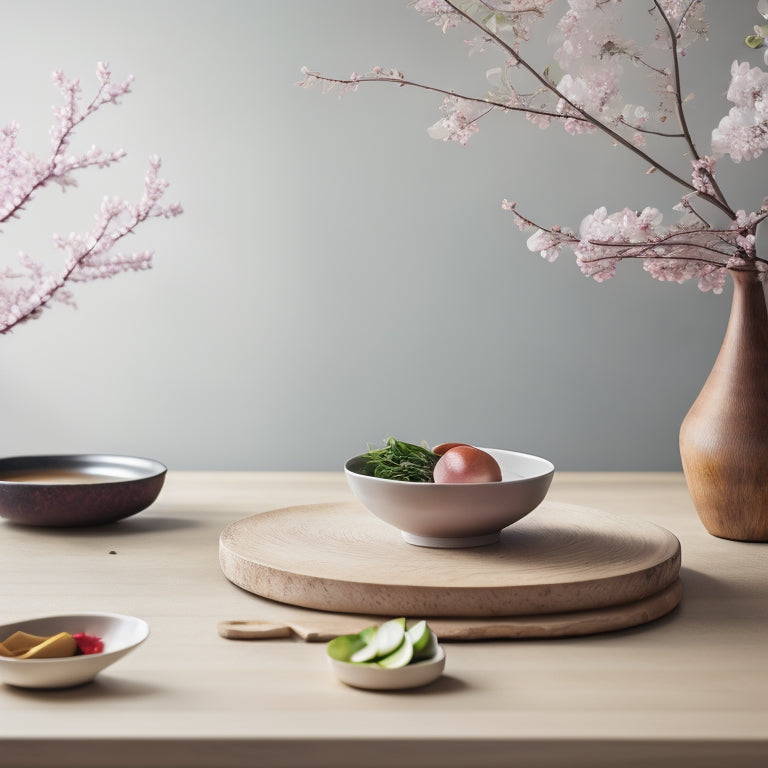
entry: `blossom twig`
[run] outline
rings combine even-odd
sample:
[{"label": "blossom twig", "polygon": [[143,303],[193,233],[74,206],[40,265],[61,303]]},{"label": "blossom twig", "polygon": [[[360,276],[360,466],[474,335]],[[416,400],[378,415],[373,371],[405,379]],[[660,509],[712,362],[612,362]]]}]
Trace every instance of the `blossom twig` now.
[{"label": "blossom twig", "polygon": [[[705,37],[708,29],[701,0],[653,0],[649,13],[655,20],[655,31],[649,45],[670,50],[670,66],[654,66],[639,44],[622,36],[616,0],[568,0],[569,8],[557,24],[555,58],[564,73],[556,83],[548,68],[539,73],[522,49],[531,38],[532,24],[545,16],[553,0],[413,0],[412,5],[445,32],[464,21],[477,31],[470,53],[483,50],[487,43],[505,55],[504,65],[486,72],[495,89],[483,100],[408,80],[396,70],[338,80],[305,69],[304,86],[320,80],[326,90],[337,86],[354,91],[360,83],[373,81],[412,86],[444,95],[443,117],[428,130],[431,136],[464,144],[477,132],[479,119],[496,110],[520,112],[543,130],[556,120],[571,134],[599,131],[646,163],[649,173],[657,171],[686,191],[674,209],[681,215],[677,224],[664,224],[661,212],[649,205],[639,212],[625,208],[610,214],[603,206],[582,219],[578,234],[562,226],[540,227],[505,200],[501,206],[512,212],[520,229],[534,229],[527,246],[552,262],[564,247],[572,249],[580,270],[600,281],[613,277],[617,263],[626,258],[642,259],[646,270],[656,279],[682,281],[696,277],[702,290],[722,291],[727,269],[753,269],[761,279],[768,279],[768,260],[758,255],[756,244],[757,226],[768,218],[768,197],[754,213],[732,209],[716,177],[716,163],[726,154],[736,163],[755,158],[768,149],[768,73],[747,63],[733,62],[727,98],[734,105],[712,133],[711,153],[702,155],[696,148],[684,105],[694,96],[682,97],[680,59],[693,41]],[[640,64],[650,72],[657,101],[654,125],[650,112],[642,105],[626,103],[621,94],[622,62]],[[646,150],[646,135],[677,140],[690,163],[688,175]],[[693,203],[694,197],[729,217],[727,228],[714,228]],[[534,80],[535,92],[522,95],[512,75],[518,70]],[[768,24],[745,41],[751,49],[764,46],[768,37]],[[680,130],[659,127],[674,114]]]},{"label": "blossom twig", "polygon": [[[453,0],[443,0],[466,20],[471,24],[479,28],[492,37],[495,42],[512,56],[516,62],[529,72],[534,78],[577,113],[584,120],[603,132],[613,140],[638,156],[657,170],[687,189],[693,191],[693,185],[622,136],[567,97],[547,78],[543,77],[540,73],[503,40],[485,27],[457,5]],[[732,217],[733,211],[723,201],[715,197],[710,196],[710,202]]]},{"label": "blossom twig", "polygon": [[[668,17],[662,8],[659,0],[653,0],[655,6],[664,23],[668,29],[672,54],[675,104],[678,120],[685,140],[694,161],[699,161],[701,158],[695,146],[687,121],[682,101],[681,83],[677,41],[680,28],[684,25],[685,18],[698,0],[690,0],[689,5],[681,16],[677,31],[674,30]],[[712,187],[711,197],[720,201],[725,211],[733,219],[735,214],[726,201],[725,197],[716,180],[713,173],[709,170],[704,170]]]},{"label": "blossom twig", "polygon": [[[554,110],[539,109],[504,103],[490,99],[460,94],[454,91],[406,79],[401,76],[394,76],[383,74],[360,75],[354,74],[349,78],[336,78],[327,76],[302,66],[303,79],[295,84],[304,87],[309,87],[316,81],[328,84],[332,87],[337,85],[342,86],[344,90],[354,91],[359,84],[371,82],[386,82],[395,84],[399,86],[408,86],[443,95],[449,98],[511,112],[520,112],[544,116],[555,119],[566,119],[567,116]],[[575,119],[587,121],[582,117],[575,117]]]},{"label": "blossom twig", "polygon": [[[148,251],[120,255],[112,253],[114,246],[149,218],[178,216],[183,211],[179,203],[163,204],[161,200],[169,184],[159,176],[160,158],[152,157],[145,177],[144,194],[135,205],[119,199],[104,198],[93,228],[85,234],[72,233],[66,238],[54,235],[53,246],[67,254],[64,265],[58,272],[47,272],[40,263],[23,253],[18,257],[25,273],[14,273],[6,267],[0,270],[0,333],[6,333],[21,323],[36,317],[54,300],[74,305],[72,294],[68,287],[70,283],[111,277],[124,271],[149,269],[152,254]],[[113,83],[107,65],[99,64],[97,70],[99,86],[94,97],[84,108],[80,108],[81,90],[79,81],[66,79],[60,72],[54,73],[54,81],[64,98],[63,104],[54,110],[54,122],[50,130],[51,152],[45,160],[19,150],[16,143],[18,125],[11,124],[0,131],[0,223],[18,217],[37,191],[54,182],[65,188],[77,185],[72,173],[91,167],[106,168],[126,155],[122,149],[105,154],[95,146],[80,155],[67,154],[75,128],[106,103],[116,104],[130,89],[132,76],[121,83]]]}]

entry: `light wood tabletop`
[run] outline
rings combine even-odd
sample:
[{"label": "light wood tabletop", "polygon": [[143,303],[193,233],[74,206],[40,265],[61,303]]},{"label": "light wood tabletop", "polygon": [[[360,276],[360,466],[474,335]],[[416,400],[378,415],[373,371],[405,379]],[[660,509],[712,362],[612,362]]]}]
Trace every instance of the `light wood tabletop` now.
[{"label": "light wood tabletop", "polygon": [[158,501],[142,514],[99,529],[32,529],[0,522],[0,624],[52,614],[104,611],[135,615],[148,621],[152,632],[147,642],[83,687],[54,691],[0,687],[0,765],[4,768],[48,767],[209,766],[402,766],[479,768],[483,766],[768,766],[768,544],[743,544],[707,535],[695,513],[680,473],[556,473],[548,499],[655,522],[681,540],[683,597],[679,606],[661,619],[635,628],[582,637],[446,643],[446,673],[429,687],[407,691],[377,692],[348,688],[331,676],[323,644],[292,639],[234,640],[218,636],[217,625],[221,620],[270,618],[290,613],[292,607],[264,600],[235,586],[223,576],[218,559],[219,534],[230,523],[271,509],[352,500],[342,473],[170,472]]}]

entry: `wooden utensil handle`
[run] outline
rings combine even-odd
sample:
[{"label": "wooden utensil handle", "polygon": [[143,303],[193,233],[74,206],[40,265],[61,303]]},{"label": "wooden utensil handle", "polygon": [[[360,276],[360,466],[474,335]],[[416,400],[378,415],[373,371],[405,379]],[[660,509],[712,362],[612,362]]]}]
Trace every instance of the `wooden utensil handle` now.
[{"label": "wooden utensil handle", "polygon": [[290,626],[272,622],[253,620],[231,620],[219,622],[217,627],[219,636],[231,639],[262,639],[291,637],[294,633]]},{"label": "wooden utensil handle", "polygon": [[326,630],[295,624],[290,625],[260,620],[230,620],[218,622],[218,632],[220,636],[231,639],[266,639],[296,637],[309,642],[326,642],[340,633],[332,629]]}]

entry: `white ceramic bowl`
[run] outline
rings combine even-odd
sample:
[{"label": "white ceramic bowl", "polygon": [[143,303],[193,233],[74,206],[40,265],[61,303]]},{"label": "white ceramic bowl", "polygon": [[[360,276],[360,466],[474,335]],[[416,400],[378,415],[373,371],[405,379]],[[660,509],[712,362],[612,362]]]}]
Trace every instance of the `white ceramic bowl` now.
[{"label": "white ceramic bowl", "polygon": [[352,687],[376,690],[398,690],[418,687],[426,685],[439,678],[445,668],[445,652],[443,646],[439,645],[437,651],[433,657],[398,668],[392,669],[381,667],[358,664],[342,661],[327,656],[331,668],[336,677],[342,682]]},{"label": "white ceramic bowl", "polygon": [[359,473],[365,458],[358,456],[346,461],[345,472],[350,488],[363,505],[378,518],[399,529],[407,542],[418,546],[449,548],[480,546],[495,543],[501,530],[516,522],[535,509],[546,498],[554,473],[554,465],[545,459],[526,454],[498,449],[482,448],[496,459],[502,471],[502,480],[498,482],[463,484],[444,484],[398,481],[373,477]]},{"label": "white ceramic bowl", "polygon": [[98,673],[124,656],[143,642],[149,636],[149,626],[144,620],[130,616],[108,613],[85,613],[69,615],[51,616],[14,622],[0,626],[0,641],[19,630],[42,636],[51,636],[61,632],[77,633],[82,632],[100,637],[104,643],[104,649],[101,653],[80,655],[62,658],[38,659],[17,659],[0,656],[0,680],[6,684],[27,688],[63,688],[84,684],[94,679]]}]

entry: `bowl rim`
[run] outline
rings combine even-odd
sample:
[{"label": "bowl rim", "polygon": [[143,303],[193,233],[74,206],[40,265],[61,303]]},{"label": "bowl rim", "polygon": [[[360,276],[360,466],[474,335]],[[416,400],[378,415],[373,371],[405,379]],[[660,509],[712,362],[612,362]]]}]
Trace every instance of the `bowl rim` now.
[{"label": "bowl rim", "polygon": [[34,622],[63,620],[84,617],[92,617],[125,620],[136,623],[141,631],[141,637],[137,640],[113,649],[96,654],[81,654],[74,656],[43,658],[19,659],[0,655],[0,663],[14,664],[21,664],[26,667],[34,665],[47,665],[59,663],[91,663],[99,659],[108,659],[116,655],[120,655],[138,646],[148,639],[150,635],[150,627],[147,621],[132,615],[109,612],[77,612],[79,613],[55,614],[31,617],[7,623],[0,625],[0,632],[7,628],[15,628],[18,632],[22,626],[27,626]]},{"label": "bowl rim", "polygon": [[344,469],[347,474],[372,480],[387,484],[395,484],[399,487],[403,486],[422,487],[479,487],[492,486],[497,487],[538,480],[554,474],[555,466],[550,460],[531,454],[504,449],[475,446],[480,450],[493,454],[494,453],[504,454],[533,460],[542,463],[542,471],[534,474],[498,481],[474,483],[430,483],[415,481],[399,480],[377,477],[359,472],[352,468],[351,464],[367,454],[359,454],[348,459],[344,464]]},{"label": "bowl rim", "polygon": [[[63,468],[72,469],[86,468],[90,465],[106,465],[110,463],[139,471],[138,476],[119,477],[99,482],[100,486],[109,486],[124,483],[133,483],[155,479],[167,473],[167,466],[156,459],[130,455],[106,453],[79,453],[77,454],[31,454],[0,457],[0,487],[22,488],[27,487],[43,488],[50,487],[65,487],[72,488],[71,484],[52,482],[29,482],[3,479],[3,473],[44,468],[49,469]],[[94,483],[81,483],[86,487]]]}]

